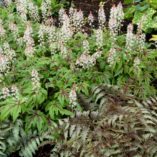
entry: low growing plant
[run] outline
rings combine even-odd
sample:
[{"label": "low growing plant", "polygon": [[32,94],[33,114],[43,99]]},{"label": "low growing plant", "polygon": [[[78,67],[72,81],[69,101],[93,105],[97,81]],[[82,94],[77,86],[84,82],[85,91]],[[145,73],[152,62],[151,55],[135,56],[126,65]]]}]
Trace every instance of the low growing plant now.
[{"label": "low growing plant", "polygon": [[[77,93],[81,93],[85,95],[89,95],[89,87],[103,83],[107,83],[120,86],[125,91],[130,93],[143,99],[149,96],[155,95],[156,91],[151,82],[155,80],[157,75],[156,70],[156,50],[149,49],[149,44],[145,43],[145,35],[142,31],[143,21],[139,22],[137,31],[135,32],[132,24],[128,24],[127,35],[120,31],[124,17],[123,8],[121,3],[111,8],[110,18],[107,23],[104,11],[103,3],[100,3],[98,14],[99,28],[93,28],[94,17],[91,14],[85,18],[82,11],[71,7],[67,13],[62,7],[58,12],[59,18],[57,27],[55,23],[50,0],[42,0],[40,7],[32,1],[26,0],[23,1],[17,0],[14,1],[5,1],[7,7],[0,7],[0,37],[0,97],[0,121],[4,121],[9,119],[14,122],[18,119],[23,119],[25,132],[34,129],[41,133],[47,130],[51,122],[56,122],[60,118],[73,115],[73,110],[80,107],[77,101]],[[85,25],[91,26],[91,34],[85,32]]]}]

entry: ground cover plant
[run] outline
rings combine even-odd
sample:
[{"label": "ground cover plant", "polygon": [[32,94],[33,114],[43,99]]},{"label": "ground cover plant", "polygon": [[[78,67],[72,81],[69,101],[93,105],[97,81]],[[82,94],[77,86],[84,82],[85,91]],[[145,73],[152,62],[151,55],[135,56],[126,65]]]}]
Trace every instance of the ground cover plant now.
[{"label": "ground cover plant", "polygon": [[[54,125],[58,123],[62,118],[74,116],[78,112],[82,112],[85,99],[81,97],[89,97],[91,88],[100,84],[104,84],[118,85],[125,93],[129,93],[135,97],[140,102],[148,97],[156,95],[156,90],[152,83],[156,78],[157,74],[156,69],[156,50],[151,48],[149,43],[145,43],[145,35],[143,32],[143,20],[139,20],[136,31],[132,22],[127,27],[127,32],[123,33],[120,28],[123,26],[124,16],[123,7],[121,3],[112,6],[109,20],[107,20],[104,10],[104,2],[100,3],[98,14],[98,28],[93,25],[95,18],[91,13],[86,18],[82,11],[72,7],[67,10],[64,9],[61,4],[56,1],[46,0],[41,1],[23,0],[5,0],[4,3],[0,8],[0,100],[0,155],[7,156],[18,150],[20,156],[31,157],[40,146],[48,139],[51,145],[58,149],[58,144],[60,148],[59,136],[64,133],[64,128],[61,132],[59,128],[54,131]],[[151,136],[154,141],[155,130],[148,132],[149,138],[145,138],[145,132],[140,139],[149,141]],[[137,146],[135,152],[139,149],[139,155],[143,153],[141,142],[138,148]],[[148,125],[142,123],[140,118],[140,129],[145,129],[143,125]],[[100,94],[96,101],[105,95]],[[89,155],[90,152],[82,152],[83,154]],[[135,110],[125,113],[128,115]],[[87,33],[85,27],[89,27]],[[155,103],[156,99],[150,99]],[[86,110],[91,111],[90,106]],[[106,156],[112,156],[109,152]],[[152,125],[157,122],[152,121]],[[126,125],[124,121],[121,125]],[[70,156],[64,154],[61,156]],[[78,102],[78,98],[82,100]]]},{"label": "ground cover plant", "polygon": [[[143,20],[143,26],[144,24],[143,30],[147,33],[151,33],[157,30],[157,23],[156,25],[157,18],[156,13],[157,15],[157,1],[155,0],[126,0],[124,1],[127,6],[128,4],[128,8],[126,10],[126,18],[128,18],[132,19],[133,23],[137,24],[141,20]],[[130,4],[132,4],[131,6],[130,8]]]}]

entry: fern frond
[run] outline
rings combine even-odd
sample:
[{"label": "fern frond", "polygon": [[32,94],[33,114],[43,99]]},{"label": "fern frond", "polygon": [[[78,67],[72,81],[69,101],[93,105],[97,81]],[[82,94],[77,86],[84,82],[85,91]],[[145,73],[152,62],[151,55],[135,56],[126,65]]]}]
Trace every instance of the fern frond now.
[{"label": "fern frond", "polygon": [[[67,119],[62,120],[54,127],[56,131],[58,131],[60,139],[58,138],[55,143],[56,143],[55,147],[52,150],[52,154],[59,154],[62,156],[72,156],[88,157],[90,156],[95,157],[100,156],[114,157],[118,157],[135,156],[142,157],[143,155],[148,156],[156,156],[157,149],[155,144],[157,132],[157,120],[156,116],[157,98],[151,98],[144,101],[140,101],[133,96],[129,94],[123,92],[119,87],[115,87],[110,85],[100,85],[93,90],[92,98],[81,98],[91,101],[81,101],[83,104],[80,106],[85,106],[83,112],[77,111],[75,115]],[[152,142],[152,146],[148,144]]]},{"label": "fern frond", "polygon": [[20,156],[27,157],[33,157],[33,156],[37,150],[38,150],[39,146],[43,140],[43,138],[39,137],[38,137],[31,139],[20,151]]}]

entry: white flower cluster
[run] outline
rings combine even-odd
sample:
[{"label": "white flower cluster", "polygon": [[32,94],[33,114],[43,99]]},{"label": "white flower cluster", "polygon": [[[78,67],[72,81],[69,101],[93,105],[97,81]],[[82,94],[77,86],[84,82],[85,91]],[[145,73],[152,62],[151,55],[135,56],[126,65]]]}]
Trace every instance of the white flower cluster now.
[{"label": "white flower cluster", "polygon": [[96,60],[102,55],[102,51],[98,51],[92,55],[87,54],[89,53],[83,52],[80,57],[76,60],[76,67],[78,65],[85,69],[87,69],[95,65],[96,64]]},{"label": "white flower cluster", "polygon": [[99,29],[96,30],[96,44],[99,50],[100,49],[103,47],[103,30],[99,28]]},{"label": "white flower cluster", "polygon": [[24,33],[23,39],[26,45],[25,52],[24,52],[27,58],[28,57],[32,57],[34,54],[34,46],[33,48],[34,44],[34,41],[32,37],[33,32],[32,28],[31,23],[28,22],[26,28],[25,32]]},{"label": "white flower cluster", "polygon": [[68,54],[67,48],[64,43],[61,43],[60,45],[60,49],[62,57],[65,58],[67,57],[67,52]]},{"label": "white flower cluster", "polygon": [[10,96],[10,92],[9,88],[5,87],[3,87],[1,91],[1,97],[0,98],[2,99],[6,99]]},{"label": "white flower cluster", "polygon": [[76,31],[81,31],[82,27],[84,24],[84,16],[82,10],[76,11],[78,10],[72,7],[69,9],[69,14],[70,24],[73,30],[73,31],[78,32]]},{"label": "white flower cluster", "polygon": [[41,46],[44,45],[44,40],[45,32],[47,32],[47,29],[45,25],[44,24],[40,24],[40,27],[38,33],[39,42]]},{"label": "white flower cluster", "polygon": [[3,0],[5,5],[8,6],[12,3],[12,0]]},{"label": "white flower cluster", "polygon": [[58,37],[58,33],[56,27],[52,25],[53,26],[48,26],[47,29],[47,33],[48,37],[47,38],[50,50],[51,50],[51,53],[52,55],[55,54],[56,51],[59,47],[60,46],[58,40],[59,40]]},{"label": "white flower cluster", "polygon": [[47,18],[51,16],[51,0],[43,0],[41,6],[42,17],[45,22]]},{"label": "white flower cluster", "polygon": [[99,6],[98,14],[99,28],[103,29],[102,28],[104,27],[106,20],[106,16],[104,10],[104,4],[102,1]]},{"label": "white flower cluster", "polygon": [[51,42],[56,42],[58,39],[56,27],[52,25],[51,27],[47,27],[48,39],[49,44],[53,43]]},{"label": "white flower cluster", "polygon": [[76,88],[77,88],[75,84],[72,86],[72,88],[69,94],[69,98],[70,104],[71,104],[73,108],[77,106],[78,102],[77,104],[77,97]]},{"label": "white flower cluster", "polygon": [[17,100],[19,97],[19,89],[14,85],[12,85],[11,88],[3,87],[1,90],[1,94],[0,99],[4,99],[3,100],[8,98],[11,97],[15,98]]},{"label": "white flower cluster", "polygon": [[0,38],[4,36],[6,31],[5,30],[3,26],[3,23],[1,19],[0,20]]},{"label": "white flower cluster", "polygon": [[8,44],[6,41],[3,45],[3,54],[8,58],[10,62],[13,62],[16,56],[16,54],[14,50],[10,48],[9,42]]},{"label": "white flower cluster", "polygon": [[31,89],[35,92],[38,92],[41,86],[40,81],[39,75],[37,71],[38,70],[33,69],[31,73],[32,86],[33,88]]},{"label": "white flower cluster", "polygon": [[139,66],[141,62],[139,58],[137,56],[134,60],[134,68],[138,69]]},{"label": "white flower cluster", "polygon": [[126,41],[126,49],[130,51],[136,48],[139,48],[140,50],[144,50],[143,49],[145,45],[145,35],[146,34],[142,33],[142,28],[140,24],[138,26],[137,34],[134,34],[133,32],[133,28],[134,30],[133,24],[129,24],[127,28]]},{"label": "white flower cluster", "polygon": [[74,27],[75,31],[80,31],[82,27],[84,24],[84,16],[82,10],[77,11],[75,8],[74,13],[72,19],[72,26]]},{"label": "white flower cluster", "polygon": [[0,49],[0,73],[1,75],[7,73],[10,69],[11,68],[10,65],[14,60],[16,56],[16,54],[14,50],[10,48],[9,44],[7,43],[8,42],[4,43],[2,47]]},{"label": "white flower cluster", "polygon": [[17,11],[21,17],[21,19],[24,19],[22,20],[27,21],[27,0],[16,0],[16,7]]},{"label": "white flower cluster", "polygon": [[9,72],[7,71],[11,68],[10,67],[9,64],[10,66],[9,62],[10,64],[8,57],[2,54],[0,54],[0,74],[5,74],[3,73]]},{"label": "white flower cluster", "polygon": [[51,26],[49,27],[53,26],[54,22],[53,18],[52,17],[48,17],[45,22],[46,27],[47,26]]},{"label": "white flower cluster", "polygon": [[122,23],[124,19],[124,14],[123,7],[121,2],[119,2],[119,4],[117,6],[117,16],[118,28],[120,29],[122,25]]},{"label": "white flower cluster", "polygon": [[90,49],[88,40],[84,40],[83,43],[83,49],[85,53],[90,53],[89,50]]},{"label": "white flower cluster", "polygon": [[109,53],[107,60],[108,64],[109,62],[109,66],[110,66],[114,65],[117,54],[116,53],[116,49],[112,47],[109,52]]},{"label": "white flower cluster", "polygon": [[60,39],[63,39],[61,40],[65,42],[72,37],[73,33],[70,23],[70,20],[67,14],[65,13],[63,16],[63,24],[60,30],[60,35],[59,33]]},{"label": "white flower cluster", "polygon": [[88,16],[88,22],[91,27],[93,26],[94,18],[93,14],[92,13],[91,11]]},{"label": "white flower cluster", "polygon": [[102,53],[103,52],[98,49],[97,52],[93,53],[95,54],[90,55],[90,51],[89,51],[90,49],[88,40],[84,40],[83,43],[83,52],[80,56],[76,61],[75,65],[83,68],[86,69],[87,69],[95,65],[96,64],[96,60],[100,57],[101,57]]},{"label": "white flower cluster", "polygon": [[134,46],[135,40],[135,35],[133,33],[133,24],[130,23],[127,28],[126,41],[126,49],[128,50],[132,50]]},{"label": "white flower cluster", "polygon": [[124,19],[124,15],[123,8],[121,2],[117,5],[118,6],[113,5],[110,11],[110,12],[109,27],[111,35],[114,36],[115,36],[119,33],[117,32],[120,31],[122,24],[122,23]]},{"label": "white flower cluster", "polygon": [[13,34],[14,32],[15,37],[17,37],[18,32],[18,28],[16,24],[14,22],[10,22],[9,25],[9,29]]},{"label": "white flower cluster", "polygon": [[140,34],[137,36],[138,46],[140,50],[143,50],[145,46],[146,35],[143,33],[141,34]]},{"label": "white flower cluster", "polygon": [[145,22],[146,18],[146,16],[143,16],[138,24],[137,32],[136,37],[136,41],[137,39],[138,46],[140,50],[144,50],[143,49],[145,46],[145,42],[146,36],[143,32],[142,30],[144,22]]},{"label": "white flower cluster", "polygon": [[63,19],[64,21],[63,17],[65,13],[64,7],[63,9],[62,7],[59,11],[59,21],[61,26],[63,23]]},{"label": "white flower cluster", "polygon": [[12,86],[10,91],[12,96],[16,98],[18,98],[19,94],[19,88],[18,90],[17,86],[13,85]]},{"label": "white flower cluster", "polygon": [[28,6],[27,7],[29,16],[32,20],[39,21],[40,17],[39,19],[38,5],[37,7],[31,0],[28,0],[27,3]]},{"label": "white flower cluster", "polygon": [[45,44],[45,38],[48,42],[49,46],[52,51],[54,51],[56,49],[59,36],[56,28],[54,25],[51,25],[52,23],[49,25],[46,25],[42,23],[41,25],[40,23],[40,27],[38,33],[38,41],[40,44],[40,46],[44,46]]}]

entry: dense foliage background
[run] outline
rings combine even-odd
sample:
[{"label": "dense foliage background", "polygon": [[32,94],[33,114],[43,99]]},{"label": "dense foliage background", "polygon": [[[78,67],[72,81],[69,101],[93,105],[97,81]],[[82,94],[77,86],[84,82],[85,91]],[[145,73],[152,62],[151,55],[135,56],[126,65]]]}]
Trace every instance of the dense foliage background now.
[{"label": "dense foliage background", "polygon": [[[98,130],[101,126],[99,122],[104,120],[104,115],[108,116],[109,123],[103,123],[106,128],[108,124],[113,124],[120,120],[120,126],[129,125],[137,134],[135,138],[139,138],[142,142],[136,141],[135,147],[129,147],[133,144],[130,139],[128,152],[118,151],[121,146],[115,146],[119,138],[114,138],[114,144],[111,142],[108,146],[103,144],[99,149],[99,156],[110,156],[117,155],[115,150],[119,152],[119,156],[125,156],[133,151],[135,156],[147,153],[151,157],[153,151],[156,147],[154,143],[147,152],[144,152],[144,146],[146,146],[148,141],[154,141],[156,122],[156,107],[156,98],[147,100],[148,97],[155,97],[156,93],[155,83],[157,76],[156,68],[157,64],[156,59],[157,55],[156,50],[156,38],[155,34],[149,43],[149,36],[154,34],[156,30],[156,1],[140,1],[124,0],[124,10],[121,2],[114,4],[106,16],[104,8],[106,1],[100,3],[97,17],[93,16],[92,11],[86,17],[81,10],[76,9],[73,5],[69,7],[70,2],[53,0],[40,0],[36,1],[30,0],[5,0],[1,3],[0,12],[0,156],[8,156],[14,152],[18,152],[20,156],[29,157],[33,156],[39,148],[48,144],[52,146],[52,157],[55,151],[62,152],[67,143],[62,145],[65,141],[70,143],[76,135],[81,136],[88,133],[89,128],[89,142],[93,137],[93,130],[90,128],[96,125]],[[84,115],[84,110],[98,113],[95,119],[97,123],[93,125],[93,119],[90,119],[90,127],[85,126],[86,133],[78,132],[72,136],[72,132],[77,130],[72,123],[67,120],[71,116],[76,124],[75,118],[80,118],[77,114]],[[84,150],[79,150],[83,147],[77,143],[81,142],[76,138],[76,143],[70,147],[71,153],[68,149],[60,156],[75,156],[79,152],[79,156],[96,156],[97,152],[92,152],[88,151],[91,147]],[[100,89],[94,100],[90,89],[101,84],[106,84],[119,87],[116,91],[104,88],[105,94]],[[136,118],[129,122],[123,121],[125,116],[130,120],[129,114],[133,114]],[[122,115],[117,114],[123,106],[132,107],[135,109],[127,108],[131,111],[125,113],[126,108],[122,108]],[[113,137],[117,136],[118,130],[113,134],[107,135]],[[113,110],[115,104],[120,105],[118,109]],[[63,129],[71,130],[69,135],[65,135],[66,130]],[[109,105],[108,109],[102,110],[103,106]],[[62,128],[62,123],[67,124],[66,128]],[[64,141],[59,142],[64,133]],[[88,114],[85,114],[85,120],[89,119]],[[128,106],[131,99],[133,101],[132,105]],[[138,120],[138,112],[142,117]],[[83,136],[86,144],[87,146],[86,136]],[[111,126],[110,131],[116,129]],[[96,144],[100,142],[98,136]],[[154,105],[150,110],[148,106]],[[145,133],[137,132],[138,129]],[[131,135],[131,130],[126,133]],[[72,154],[72,149],[74,147],[74,154]],[[118,94],[121,90],[123,91],[120,95]],[[147,142],[142,146],[143,141]],[[111,110],[114,112],[110,115]],[[121,137],[125,137],[123,133]],[[108,150],[109,145],[111,149]]]}]

